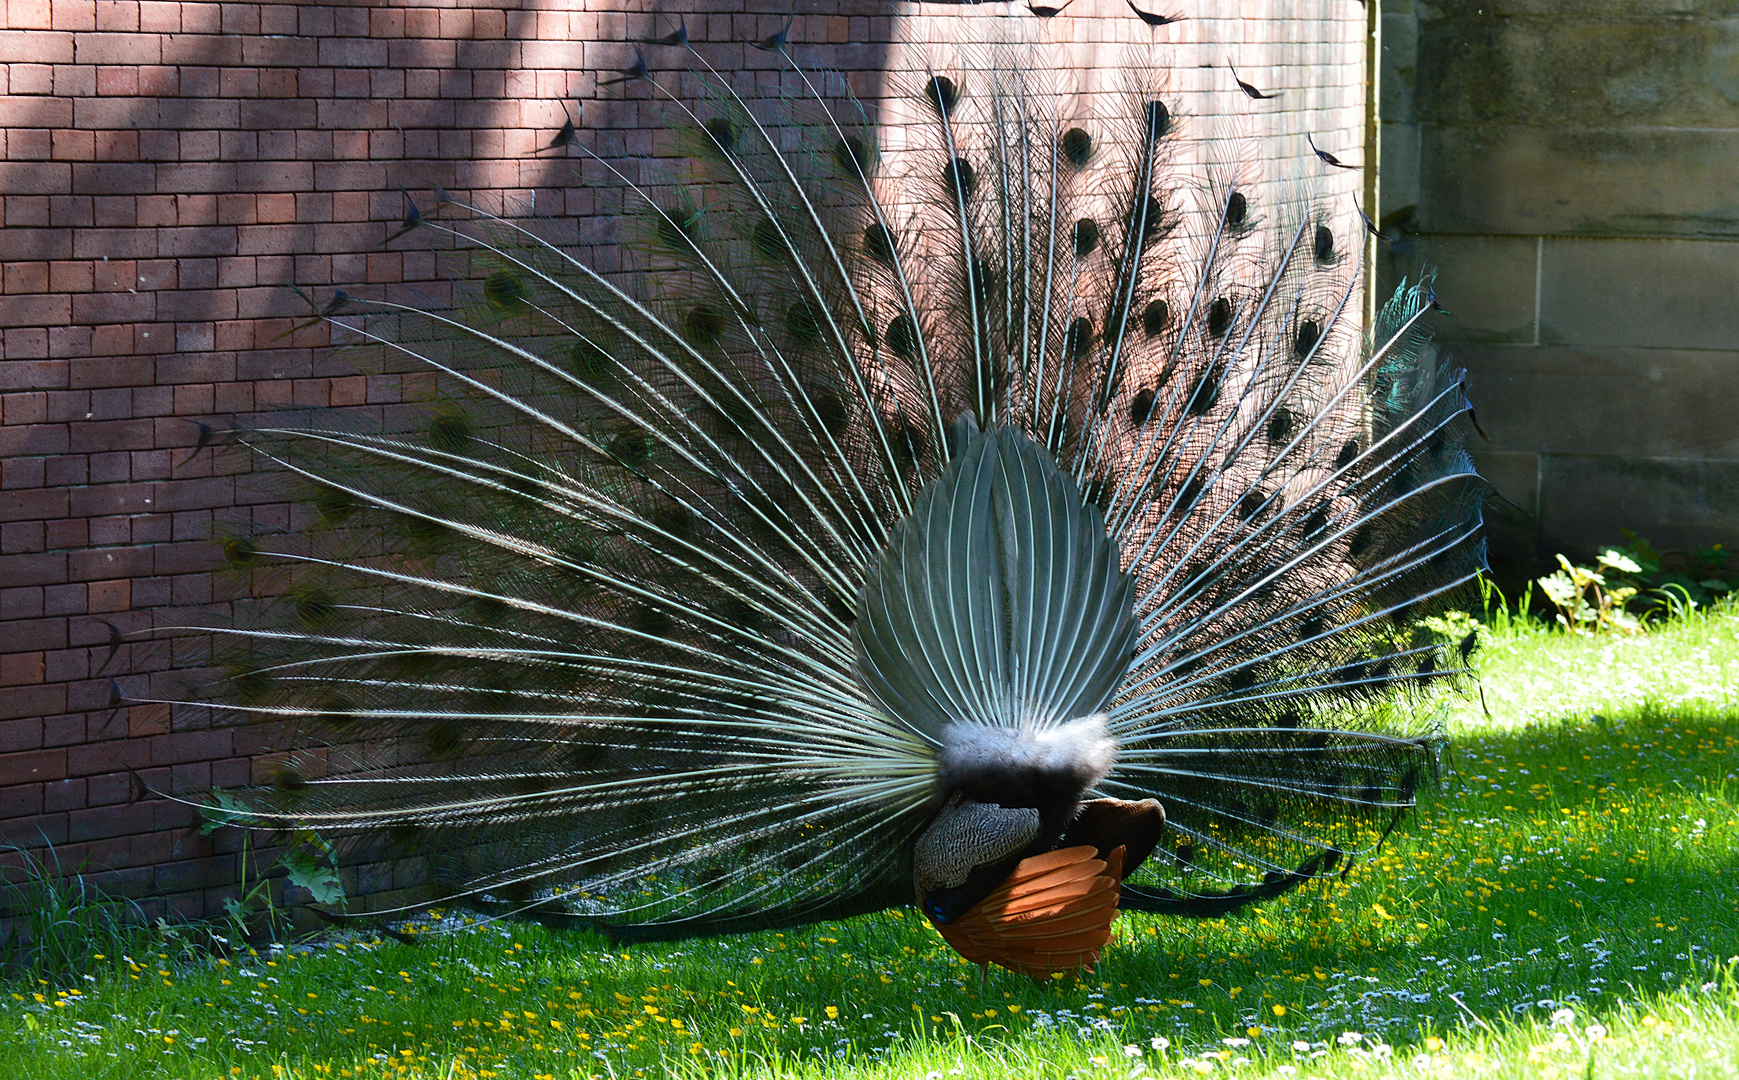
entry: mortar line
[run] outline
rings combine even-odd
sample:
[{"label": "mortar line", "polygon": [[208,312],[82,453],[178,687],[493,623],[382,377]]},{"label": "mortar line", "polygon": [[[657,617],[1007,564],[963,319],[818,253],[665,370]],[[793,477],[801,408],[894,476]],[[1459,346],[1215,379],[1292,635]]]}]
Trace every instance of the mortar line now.
[{"label": "mortar line", "polygon": [[1540,346],[1540,318],[1543,274],[1543,246],[1544,236],[1537,237],[1536,258],[1535,302],[1533,326],[1533,345]]}]

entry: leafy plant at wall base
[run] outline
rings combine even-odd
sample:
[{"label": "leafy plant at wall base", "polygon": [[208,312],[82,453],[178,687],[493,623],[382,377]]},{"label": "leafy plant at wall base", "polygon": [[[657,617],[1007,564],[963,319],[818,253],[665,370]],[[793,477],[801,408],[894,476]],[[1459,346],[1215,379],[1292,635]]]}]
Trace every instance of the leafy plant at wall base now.
[{"label": "leafy plant at wall base", "polygon": [[1606,549],[1599,553],[1595,568],[1577,566],[1560,553],[1557,557],[1561,570],[1538,580],[1542,591],[1558,612],[1555,621],[1569,632],[1579,634],[1611,631],[1634,633],[1641,629],[1640,619],[1626,611],[1625,604],[1639,593],[1635,586],[1608,581],[1608,573],[1613,571],[1628,575],[1639,575],[1643,570],[1638,563],[1617,549]]},{"label": "leafy plant at wall base", "polygon": [[1428,617],[1415,624],[1417,628],[1426,632],[1428,640],[1443,645],[1462,642],[1471,634],[1482,644],[1491,634],[1491,629],[1471,613],[1458,610],[1451,610],[1440,615]]},{"label": "leafy plant at wall base", "polygon": [[329,843],[311,830],[303,830],[294,834],[292,845],[279,860],[286,870],[286,879],[289,884],[306,889],[311,894],[311,902],[342,907],[346,899],[341,880],[336,869],[335,855]]},{"label": "leafy plant at wall base", "polygon": [[1645,617],[1657,615],[1672,618],[1688,609],[1706,607],[1734,593],[1739,575],[1728,569],[1730,554],[1721,544],[1680,552],[1661,553],[1645,538],[1624,529],[1627,544],[1621,551],[1639,565],[1640,571],[1635,580],[1625,582],[1639,587],[1643,594],[1636,599]]},{"label": "leafy plant at wall base", "polygon": [[251,833],[244,830],[240,858],[241,896],[224,898],[223,905],[234,942],[243,943],[263,938],[275,941],[282,916],[271,895],[270,879],[259,871],[257,855],[253,860],[254,874],[250,884],[249,869],[251,846]]},{"label": "leafy plant at wall base", "polygon": [[242,829],[243,835],[240,855],[241,895],[224,899],[224,911],[237,941],[251,941],[261,937],[276,941],[287,914],[271,896],[272,870],[281,866],[286,884],[307,890],[313,903],[343,907],[345,895],[337,870],[335,855],[329,843],[312,830],[296,830],[274,865],[261,870],[257,856],[252,859],[253,873],[249,873],[252,833],[241,810],[226,792],[213,793],[213,802],[205,808],[206,819],[199,830],[206,836],[227,825]]}]

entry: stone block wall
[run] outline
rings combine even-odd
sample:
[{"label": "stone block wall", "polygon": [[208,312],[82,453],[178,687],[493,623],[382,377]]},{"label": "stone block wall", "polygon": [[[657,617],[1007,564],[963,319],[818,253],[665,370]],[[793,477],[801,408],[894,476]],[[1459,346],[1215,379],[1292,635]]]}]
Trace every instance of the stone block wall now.
[{"label": "stone block wall", "polygon": [[[415,235],[385,248],[404,210],[399,190],[436,182],[459,196],[583,218],[593,211],[584,194],[563,187],[569,167],[544,148],[568,114],[629,136],[658,122],[644,94],[599,85],[599,75],[633,63],[633,43],[671,32],[682,10],[690,35],[721,70],[769,70],[783,61],[743,44],[780,31],[794,6],[787,0],[722,0],[692,7],[624,0],[290,0],[280,3],[155,0],[0,0],[0,104],[6,118],[0,157],[0,841],[56,851],[62,867],[90,871],[104,888],[148,900],[149,913],[206,914],[238,880],[235,837],[197,835],[188,806],[140,795],[141,785],[186,796],[249,781],[256,771],[248,738],[196,709],[112,704],[112,694],[174,697],[176,669],[199,662],[199,643],[109,646],[111,631],[178,625],[198,611],[218,614],[258,585],[224,571],[212,536],[286,520],[280,507],[249,502],[246,456],[198,448],[201,423],[283,406],[390,405],[395,386],[361,377],[325,349],[324,329],[295,330],[301,309],[284,285],[326,296],[331,289],[412,284],[434,299],[464,264]],[[1151,31],[1119,0],[1077,0],[1064,15],[1042,23],[1021,4],[992,6],[1032,22],[1063,83],[1111,90],[1132,46],[1154,44],[1184,118],[1182,165],[1209,160],[1208,140],[1229,133],[1255,139],[1276,201],[1310,168],[1304,133],[1356,161],[1364,138],[1364,10],[1344,0],[1205,0],[1182,22]],[[943,62],[968,13],[958,5],[799,0],[791,37],[805,61],[841,70],[874,108],[895,41]],[[1336,171],[1322,193],[1356,235],[1347,196],[1363,181]],[[1237,91],[1224,62],[1231,56],[1243,77],[1284,94],[1259,108]],[[680,53],[646,48],[653,63],[681,66]]]},{"label": "stone block wall", "polygon": [[1632,529],[1664,549],[1739,543],[1739,167],[1739,5],[1729,0],[1388,0],[1383,4],[1383,217],[1395,244],[1384,268],[1391,279],[1428,265],[1438,269],[1438,292],[1454,316],[1438,323],[1444,345],[1468,368],[1471,392],[1490,440],[1475,456],[1509,504],[1493,507],[1494,562],[1512,578],[1543,570],[1556,552],[1584,554]]}]

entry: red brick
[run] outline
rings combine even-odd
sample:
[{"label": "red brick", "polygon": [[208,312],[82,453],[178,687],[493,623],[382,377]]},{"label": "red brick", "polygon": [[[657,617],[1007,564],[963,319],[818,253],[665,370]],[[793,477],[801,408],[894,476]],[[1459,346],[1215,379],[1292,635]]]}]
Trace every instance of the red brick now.
[{"label": "red brick", "polygon": [[102,96],[134,96],[140,92],[138,66],[127,67],[98,67],[96,74],[96,92]]},{"label": "red brick", "polygon": [[0,787],[62,779],[66,774],[67,751],[61,749],[52,749],[0,755]]},{"label": "red brick", "polygon": [[139,5],[136,0],[96,0],[95,9],[95,28],[100,31],[121,32],[140,30]]},{"label": "red brick", "polygon": [[53,291],[65,293],[91,291],[94,286],[94,264],[88,261],[58,261],[50,264],[50,287]]},{"label": "red brick", "polygon": [[48,351],[50,356],[64,358],[89,355],[92,332],[91,327],[79,326],[47,327],[48,339]]},{"label": "red brick", "polygon": [[10,753],[25,750],[42,749],[42,721],[38,716],[0,721],[0,753]]},{"label": "red brick", "polygon": [[96,138],[94,132],[73,130],[55,130],[51,137],[51,155],[55,161],[67,161],[86,162],[94,160],[96,155]]},{"label": "red brick", "polygon": [[[88,66],[59,65],[54,68],[53,92],[57,97],[77,99],[93,97],[96,93],[96,68]],[[76,117],[84,103],[76,100],[71,103]]]},{"label": "red brick", "polygon": [[[5,500],[0,500],[0,520],[15,519],[19,520],[61,517],[69,512],[71,501],[70,493],[65,489],[23,490],[7,491]],[[15,468],[19,462],[6,463],[0,462],[0,467],[10,466]],[[7,586],[11,587],[15,583],[7,582]]]},{"label": "red brick", "polygon": [[43,684],[45,668],[44,654],[40,652],[27,652],[0,656],[0,687],[12,687],[30,684]]},{"label": "red brick", "polygon": [[87,610],[92,613],[100,613],[126,611],[130,606],[131,579],[89,582]]},{"label": "red brick", "polygon": [[145,769],[152,765],[149,741],[125,739],[71,746],[66,749],[67,771],[70,776],[86,776],[109,773],[121,768]]},{"label": "red brick", "polygon": [[105,131],[95,133],[95,155],[98,160],[121,162],[135,162],[139,160],[139,133],[134,131]]},{"label": "red brick", "polygon": [[66,555],[55,553],[0,556],[0,578],[10,587],[34,584],[58,583],[66,580]]},{"label": "red brick", "polygon": [[30,296],[7,296],[0,299],[0,327],[42,326],[63,323],[71,317],[71,299],[65,296],[47,295]]},{"label": "red brick", "polygon": [[136,92],[143,96],[164,98],[178,95],[180,88],[178,67],[164,65],[142,65],[136,68],[138,83]]},{"label": "red brick", "polygon": [[260,71],[260,96],[268,98],[294,98],[298,93],[298,70],[294,68],[274,68]]},{"label": "red brick", "polygon": [[[73,167],[73,191],[82,194],[121,194],[130,195],[154,192],[159,166],[148,163],[130,162],[94,162]],[[94,157],[94,140],[90,156]]]},{"label": "red brick", "polygon": [[7,91],[13,95],[45,95],[53,92],[53,68],[46,64],[13,63],[9,66]]},{"label": "red brick", "polygon": [[210,858],[162,863],[155,867],[153,889],[160,894],[178,893],[205,887],[229,885],[236,883],[236,860],[230,856],[215,856]]},{"label": "red brick", "polygon": [[44,814],[34,816],[24,816],[11,819],[6,822],[9,837],[18,837],[20,842],[28,844],[41,844],[54,849],[61,849],[68,843],[66,814]]},{"label": "red brick", "polygon": [[85,846],[85,862],[87,878],[107,895],[126,895],[125,876],[133,872],[128,865],[131,846],[130,836],[89,841]]},{"label": "red brick", "polygon": [[47,548],[52,549],[63,549],[83,546],[89,542],[89,522],[82,520],[76,521],[53,521],[47,523]]},{"label": "red brick", "polygon": [[94,200],[87,196],[80,195],[74,196],[58,195],[50,197],[50,224],[58,228],[62,228],[94,225]]},{"label": "red brick", "polygon": [[91,355],[98,357],[114,357],[130,355],[133,350],[133,335],[130,327],[119,326],[97,328],[92,332]]},{"label": "red brick", "polygon": [[93,287],[100,291],[127,291],[135,289],[138,277],[138,263],[134,260],[105,260],[94,263]]},{"label": "red brick", "polygon": [[162,38],[155,34],[85,33],[77,36],[75,43],[74,62],[81,64],[102,65],[125,65],[154,64],[162,62]]},{"label": "red brick", "polygon": [[42,784],[26,784],[0,788],[0,822],[6,822],[9,826],[12,821],[42,813]]},{"label": "red brick", "polygon": [[201,762],[229,756],[233,751],[232,733],[227,730],[172,733],[152,737],[150,741],[152,765],[171,765],[192,762]]},{"label": "red brick", "polygon": [[68,811],[82,811],[86,806],[86,783],[81,777],[64,780],[48,782],[43,785],[43,811],[49,813]]},{"label": "red brick", "polygon": [[169,734],[170,709],[168,705],[151,703],[127,706],[127,732],[130,738],[141,738],[147,736]]},{"label": "red brick", "polygon": [[96,6],[93,0],[53,0],[53,24],[56,29],[77,30],[92,30],[96,28]]},{"label": "red brick", "polygon": [[[68,839],[75,842],[131,835],[150,830],[155,824],[151,808],[146,803],[133,803],[74,810],[68,814],[67,831]],[[46,794],[45,790],[45,809],[48,809]]]},{"label": "red brick", "polygon": [[87,778],[87,805],[93,806],[106,805],[130,801],[133,794],[130,774],[122,773],[111,773]]},{"label": "red brick", "polygon": [[[0,230],[0,260],[10,261],[21,260],[43,260],[67,258],[72,256],[74,245],[66,230],[10,226]],[[0,173],[4,172],[4,165],[0,165]],[[7,182],[0,177],[0,184]],[[44,210],[48,206],[45,199]]]},{"label": "red brick", "polygon": [[45,262],[7,263],[3,269],[4,293],[11,294],[41,293],[49,291],[49,264]]},{"label": "red brick", "polygon": [[135,225],[144,228],[167,226],[177,224],[176,198],[170,195],[138,196],[134,201]]},{"label": "red brick", "polygon": [[139,5],[140,13],[140,30],[148,32],[177,33],[182,29],[182,4],[173,0],[141,0]]},{"label": "red brick", "polygon": [[[52,25],[50,0],[8,0],[7,9],[7,23],[14,31],[23,30],[48,30]],[[70,35],[53,35],[67,39],[68,50],[65,58],[70,61]],[[26,38],[26,35],[18,34],[18,38]]]},{"label": "red brick", "polygon": [[[102,229],[72,229],[71,245],[64,254],[50,254],[48,258],[149,258],[159,255],[157,229],[143,228],[106,228]],[[63,230],[58,234],[64,241],[66,234]]]},{"label": "red brick", "polygon": [[[12,162],[0,163],[0,176],[11,177],[25,172],[16,162],[47,160],[51,155],[52,131],[44,129],[15,128],[8,132],[7,150]],[[12,187],[10,190],[38,191],[43,189],[35,187]]]}]

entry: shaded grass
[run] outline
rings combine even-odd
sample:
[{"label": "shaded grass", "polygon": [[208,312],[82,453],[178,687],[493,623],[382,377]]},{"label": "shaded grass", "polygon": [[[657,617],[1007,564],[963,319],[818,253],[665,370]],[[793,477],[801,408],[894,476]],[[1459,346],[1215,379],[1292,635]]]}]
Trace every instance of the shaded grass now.
[{"label": "shaded grass", "polygon": [[984,981],[911,912],[892,912],[792,933],[622,948],[592,936],[506,923],[429,937],[418,947],[359,938],[229,960],[179,961],[174,950],[93,957],[88,975],[10,988],[0,1000],[0,1062],[14,1074],[47,1077],[525,1077],[701,1075],[1046,1076],[1415,1073],[1450,1076],[1633,1075],[1739,1076],[1739,659],[1739,622],[1718,613],[1624,642],[1509,632],[1492,638],[1482,663],[1486,716],[1477,693],[1451,701],[1451,748],[1442,785],[1378,856],[1335,883],[1303,890],[1232,919],[1195,922],[1126,915],[1097,973],[1039,983],[995,971]]},{"label": "shaded grass", "polygon": [[0,854],[8,863],[0,877],[0,972],[23,970],[64,981],[91,967],[91,953],[104,950],[118,952],[126,948],[142,948],[152,940],[139,906],[131,901],[111,899],[87,883],[81,867],[63,866],[53,847],[45,842],[40,850],[16,844],[0,844]]}]

